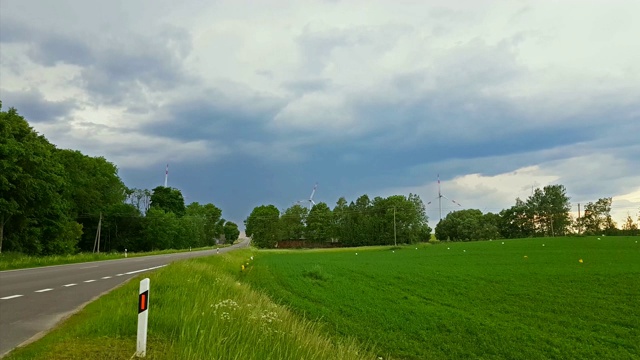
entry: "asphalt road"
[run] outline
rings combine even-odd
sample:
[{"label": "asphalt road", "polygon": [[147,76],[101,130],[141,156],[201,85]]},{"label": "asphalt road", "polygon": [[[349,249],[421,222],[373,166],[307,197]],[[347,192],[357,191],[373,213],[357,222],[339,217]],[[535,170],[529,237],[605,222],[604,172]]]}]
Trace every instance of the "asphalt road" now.
[{"label": "asphalt road", "polygon": [[[37,338],[52,328],[61,320],[89,302],[139,274],[165,266],[173,261],[195,257],[215,255],[216,249],[208,250],[142,257],[35,268],[0,272],[0,358],[17,346]],[[221,254],[248,245],[248,238],[240,243],[219,250]]]}]

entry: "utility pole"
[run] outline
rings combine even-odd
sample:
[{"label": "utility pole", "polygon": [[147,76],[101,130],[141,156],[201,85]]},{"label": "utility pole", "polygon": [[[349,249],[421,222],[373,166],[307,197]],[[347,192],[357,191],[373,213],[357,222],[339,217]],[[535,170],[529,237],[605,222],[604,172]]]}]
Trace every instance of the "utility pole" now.
[{"label": "utility pole", "polygon": [[397,242],[396,225],[396,207],[394,206],[394,238],[394,245],[397,246]]},{"label": "utility pole", "polygon": [[578,222],[577,220],[578,228],[578,233],[581,234],[581,220],[580,222],[581,214],[581,210],[580,203],[578,203]]},{"label": "utility pole", "polygon": [[94,241],[94,245],[93,252],[96,253],[96,252],[99,253],[100,251],[100,246],[101,228],[102,214],[100,211],[100,215],[98,227],[95,240]]}]

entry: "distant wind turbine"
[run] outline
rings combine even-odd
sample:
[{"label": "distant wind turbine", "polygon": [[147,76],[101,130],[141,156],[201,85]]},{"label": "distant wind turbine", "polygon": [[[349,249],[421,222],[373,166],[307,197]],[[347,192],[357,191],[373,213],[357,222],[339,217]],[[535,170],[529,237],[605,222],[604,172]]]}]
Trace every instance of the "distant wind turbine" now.
[{"label": "distant wind turbine", "polygon": [[313,188],[312,192],[308,200],[301,200],[296,203],[307,203],[308,201],[309,206],[309,210],[311,210],[312,206],[317,204],[313,201],[313,197],[317,189],[318,184],[316,183]]},{"label": "distant wind turbine", "polygon": [[[438,173],[438,197],[437,197],[439,204],[439,208],[440,222],[442,219],[442,208],[441,199],[444,198],[459,206],[461,206],[461,204],[460,204],[454,200],[450,199],[442,194],[441,192],[439,175]],[[428,202],[427,205],[431,204],[435,199]]]}]

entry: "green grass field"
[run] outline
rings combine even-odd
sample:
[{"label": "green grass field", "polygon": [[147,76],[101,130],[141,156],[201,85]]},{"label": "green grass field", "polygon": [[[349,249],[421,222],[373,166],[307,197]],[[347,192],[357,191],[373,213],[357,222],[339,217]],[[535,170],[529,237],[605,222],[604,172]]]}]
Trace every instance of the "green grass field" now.
[{"label": "green grass field", "polygon": [[209,257],[177,262],[159,270],[141,276],[93,302],[41,339],[8,355],[6,359],[87,359],[96,360],[131,359],[136,349],[137,310],[139,280],[144,277],[150,277],[149,316],[147,359],[178,359],[182,360],[219,359],[312,359],[325,360],[344,359],[348,360],[373,359],[373,355],[361,350],[354,341],[347,339],[335,341],[323,333],[321,325],[305,320],[239,281],[242,264],[246,265],[252,255],[251,250],[245,249]]},{"label": "green grass field", "polygon": [[[150,274],[151,291],[148,359],[532,359],[640,359],[640,246],[638,237],[603,238],[549,238],[426,245],[392,248],[386,247],[322,250],[235,251],[227,254],[178,262]],[[129,359],[135,351],[138,281],[133,281],[92,303],[42,339],[9,355],[6,359]]]},{"label": "green grass field", "polygon": [[355,249],[331,251],[260,251],[251,271],[244,276],[250,284],[309,319],[320,319],[332,336],[352,335],[379,355],[411,359],[476,358],[527,359],[567,358],[584,359],[621,359],[640,358],[640,245],[637,237],[609,238],[550,238],[441,244],[397,249]]}]

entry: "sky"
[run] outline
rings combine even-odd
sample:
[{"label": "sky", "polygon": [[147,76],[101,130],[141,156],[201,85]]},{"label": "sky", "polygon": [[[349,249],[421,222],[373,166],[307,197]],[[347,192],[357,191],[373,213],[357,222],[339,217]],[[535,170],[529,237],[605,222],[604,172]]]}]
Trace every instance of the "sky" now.
[{"label": "sky", "polygon": [[[169,163],[168,185],[180,189],[188,202],[212,203],[223,209],[223,217],[240,225],[255,206],[273,204],[282,210],[309,196],[315,183],[319,184],[313,200],[333,206],[342,195],[350,202],[363,194],[378,196],[418,194],[425,203],[437,199],[440,175],[444,215],[453,210],[473,208],[496,213],[531,195],[532,188],[561,183],[566,187],[574,213],[586,203],[613,196],[612,216],[620,224],[629,214],[636,219],[640,208],[640,39],[640,1],[626,1],[359,1],[135,0],[90,1],[78,0],[5,0],[0,3],[0,98],[3,108],[15,107],[40,134],[59,147],[79,150],[90,156],[102,156],[116,165],[125,184],[131,188],[153,188],[164,183],[165,167]],[[433,228],[440,216],[436,200],[426,207]]]}]

